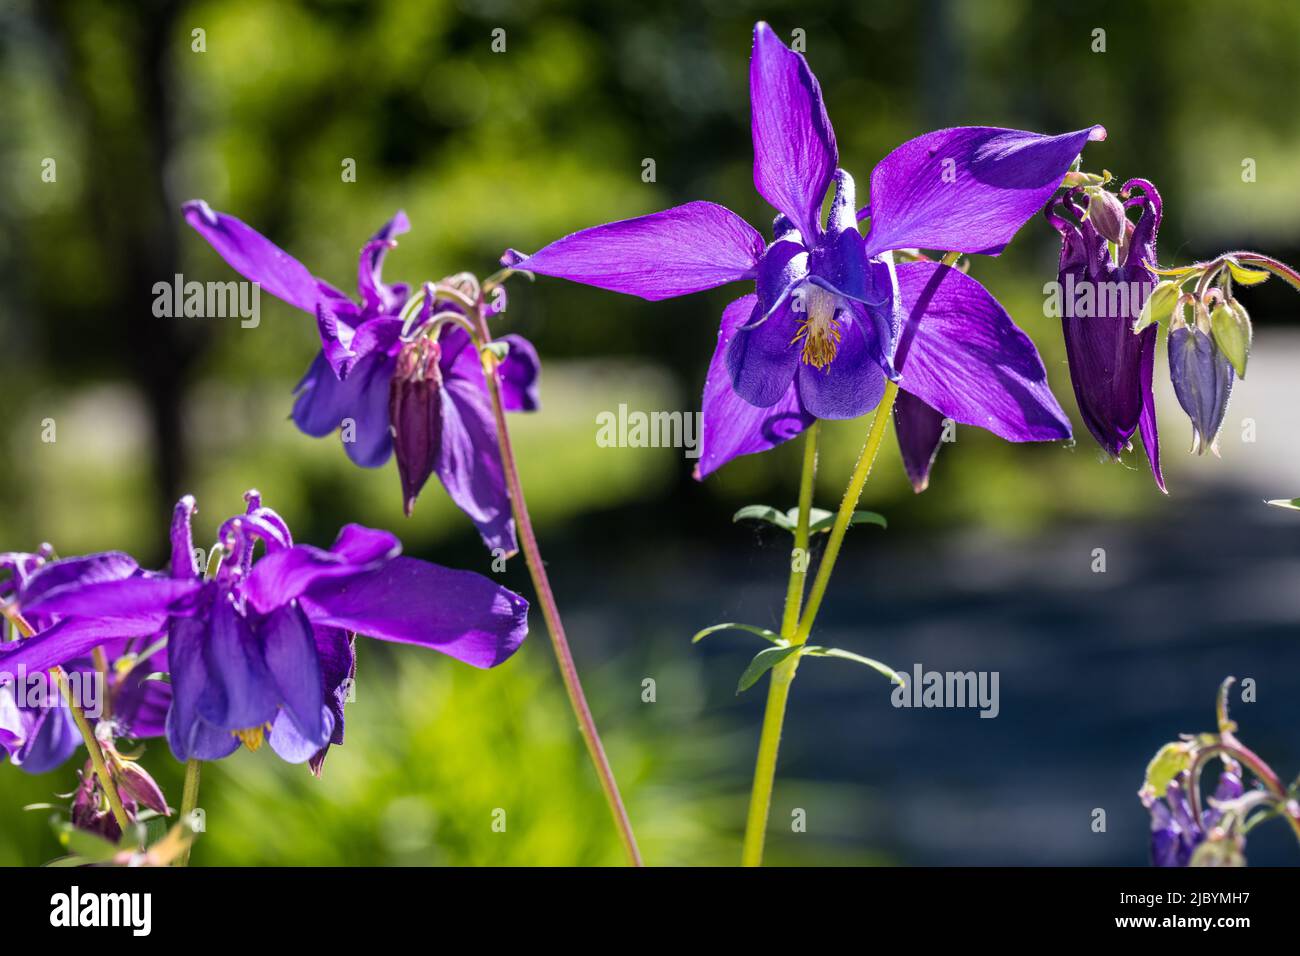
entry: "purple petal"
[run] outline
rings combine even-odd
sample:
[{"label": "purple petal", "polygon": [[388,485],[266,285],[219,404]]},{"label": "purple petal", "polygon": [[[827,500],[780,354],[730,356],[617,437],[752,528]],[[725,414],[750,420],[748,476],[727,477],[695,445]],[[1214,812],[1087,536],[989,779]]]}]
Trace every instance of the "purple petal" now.
[{"label": "purple petal", "polygon": [[700,445],[701,456],[694,475],[700,481],[735,457],[765,451],[795,436],[812,424],[814,418],[801,409],[793,381],[789,382],[783,395],[770,407],[756,407],[735,393],[726,361],[730,342],[739,327],[750,319],[759,302],[755,295],[746,295],[733,302],[724,310],[716,348],[708,372],[703,394]]},{"label": "purple petal", "polygon": [[75,618],[61,621],[29,638],[0,644],[0,684],[6,675],[11,676],[21,667],[30,673],[47,670],[87,654],[96,646],[121,637],[149,637],[161,630],[161,622],[140,619],[86,618]]},{"label": "purple petal", "polygon": [[894,419],[897,438],[905,470],[915,492],[920,493],[927,488],[931,468],[942,445],[944,416],[920,399],[905,391],[899,391],[894,406]]},{"label": "purple petal", "polygon": [[135,667],[123,678],[114,691],[113,719],[121,725],[124,735],[139,739],[160,736],[165,732],[165,720],[172,701],[172,686],[164,681],[148,679],[150,673],[167,671],[165,650]]},{"label": "purple petal", "polygon": [[328,746],[328,739],[333,727],[333,716],[329,710],[322,706],[318,719],[323,729],[324,744],[318,739],[320,735],[305,736],[287,710],[281,710],[273,721],[268,741],[275,753],[285,761],[291,763],[303,763],[310,760]]},{"label": "purple petal", "polygon": [[318,302],[323,296],[321,285],[302,264],[246,224],[232,216],[213,211],[202,199],[184,203],[184,214],[187,221],[217,252],[228,264],[247,279],[259,284],[263,290],[300,309],[314,313]]},{"label": "purple petal", "polygon": [[331,553],[347,561],[361,569],[370,570],[399,555],[402,549],[401,542],[392,533],[355,524],[348,524],[341,529],[330,549]]},{"label": "purple petal", "polygon": [[301,599],[304,608],[314,624],[335,627],[374,638],[431,647],[481,669],[496,666],[512,655],[526,636],[528,603],[521,597],[475,573],[453,570],[403,556],[374,572],[348,579],[340,585],[330,581],[319,582]]},{"label": "purple petal", "polygon": [[122,627],[122,637],[151,633],[160,628],[170,614],[185,613],[201,585],[201,581],[139,576],[120,580],[111,580],[66,586],[45,592],[25,602],[24,608],[35,614],[91,618]]},{"label": "purple petal", "polygon": [[170,573],[173,578],[184,579],[194,579],[200,577],[204,570],[197,567],[192,531],[192,517],[198,508],[194,496],[186,495],[179,500],[174,509],[170,532],[171,553],[170,560]]},{"label": "purple petal", "polygon": [[[20,745],[13,750],[10,758],[14,764],[30,774],[41,774],[59,768],[77,749],[83,741],[69,711],[58,702],[48,707],[25,709],[25,733]],[[57,694],[57,689],[50,687],[48,693]]]},{"label": "purple petal", "polygon": [[399,309],[406,300],[408,287],[402,284],[387,285],[382,282],[382,264],[388,250],[397,245],[395,237],[409,231],[410,225],[404,211],[400,210],[366,243],[360,256],[358,270],[358,287],[363,302],[368,309],[378,312],[393,312]]},{"label": "purple petal", "polygon": [[885,376],[877,360],[881,349],[864,307],[855,302],[853,310],[841,310],[841,336],[835,357],[827,366],[819,369],[807,364],[800,364],[796,376],[796,384],[804,409],[817,418],[839,420],[859,417],[878,405],[885,389]]},{"label": "purple petal", "polygon": [[353,524],[343,527],[329,552],[310,545],[301,545],[266,556],[256,563],[243,584],[243,596],[258,613],[266,614],[294,600],[320,580],[328,578],[342,578],[374,570],[400,554],[401,542],[390,533]]},{"label": "purple petal", "polygon": [[357,465],[370,468],[382,466],[391,455],[392,445],[388,417],[389,387],[396,359],[381,353],[372,353],[358,363],[347,378],[340,382],[322,353],[318,355],[297,387],[292,416],[296,425],[305,433],[314,437],[323,437],[343,425],[344,450]]},{"label": "purple petal", "polygon": [[900,386],[956,422],[980,426],[1009,441],[1067,440],[1071,434],[1068,419],[1051,393],[1043,364],[1031,341],[980,283],[955,269],[930,261],[897,266],[900,291],[908,317],[895,358],[901,374]]},{"label": "purple petal", "polygon": [[500,548],[510,555],[517,551],[515,524],[498,447],[495,422],[483,384],[457,378],[444,381],[441,443],[435,470],[452,500],[477,526],[485,546],[491,550]]},{"label": "purple petal", "polygon": [[871,179],[871,223],[867,238],[867,256],[904,247],[996,255],[1053,194],[1088,141],[1104,139],[1105,129],[1096,126],[1055,137],[1023,131],[988,127],[958,127],[931,132],[900,145],[875,167]]},{"label": "purple petal", "polygon": [[762,236],[735,213],[715,203],[693,202],[658,213],[584,229],[552,243],[520,262],[515,268],[570,280],[655,301],[695,292],[751,277],[765,246]]},{"label": "purple petal", "polygon": [[790,51],[763,21],[755,26],[750,68],[750,86],[755,188],[771,205],[790,219],[810,246],[821,233],[820,209],[838,160],[835,136],[826,112],[818,82],[801,54]]},{"label": "purple petal", "polygon": [[[1167,493],[1161,467],[1159,441],[1153,389],[1154,364],[1158,341],[1155,326],[1141,333],[1142,343],[1140,385],[1142,400],[1142,409],[1139,419],[1139,428],[1142,441],[1155,482],[1162,492]],[[1154,333],[1147,337],[1146,332]]]},{"label": "purple petal", "polygon": [[508,411],[532,412],[540,409],[540,361],[537,351],[531,342],[521,336],[511,334],[502,337],[498,340],[509,344],[507,355],[498,365],[497,371],[503,407]]},{"label": "purple petal", "polygon": [[138,564],[131,556],[121,552],[104,552],[96,554],[68,558],[46,563],[27,578],[19,592],[19,600],[24,609],[35,611],[41,603],[92,584],[128,579],[138,571]]},{"label": "purple petal", "polygon": [[297,603],[285,605],[275,610],[259,629],[267,666],[279,691],[284,708],[304,740],[310,743],[310,750],[300,759],[305,760],[328,742],[331,730],[328,711],[324,709],[324,700],[321,672],[312,626]]},{"label": "purple petal", "polygon": [[208,635],[209,621],[205,618],[175,619],[169,632],[168,646],[173,702],[166,719],[166,732],[169,745],[176,759],[183,762],[191,758],[206,760],[220,759],[232,753],[240,744],[239,738],[227,730],[214,727],[201,719],[196,705],[209,679],[202,654]]},{"label": "purple petal", "polygon": [[779,401],[788,391],[799,366],[801,350],[792,342],[799,328],[799,320],[790,300],[779,305],[773,314],[764,319],[761,305],[756,303],[749,319],[755,328],[735,328],[726,353],[726,364],[732,387],[739,396],[754,406],[769,407]]},{"label": "purple petal", "polygon": [[766,407],[778,402],[789,389],[799,362],[800,349],[792,343],[800,322],[795,311],[794,291],[808,273],[808,253],[798,241],[783,240],[772,243],[759,264],[757,278],[757,300],[752,314],[729,333],[730,342],[726,354],[727,367],[734,391],[752,405]]},{"label": "purple petal", "polygon": [[313,774],[319,776],[331,745],[341,745],[344,741],[345,722],[344,709],[356,678],[355,638],[347,632],[339,628],[315,627],[314,631],[326,697],[326,706],[330,710],[332,730],[329,742],[310,758],[309,765]]},{"label": "purple petal", "polygon": [[341,379],[347,378],[358,363],[372,352],[393,352],[402,331],[403,323],[398,317],[364,313],[346,298],[319,303],[316,311],[317,327],[324,354],[336,376]]},{"label": "purple petal", "polygon": [[229,731],[261,727],[273,720],[279,705],[278,690],[268,668],[261,648],[247,622],[229,599],[220,596],[213,605],[210,629],[202,652],[207,680],[198,697],[197,708],[200,718],[217,727]]}]

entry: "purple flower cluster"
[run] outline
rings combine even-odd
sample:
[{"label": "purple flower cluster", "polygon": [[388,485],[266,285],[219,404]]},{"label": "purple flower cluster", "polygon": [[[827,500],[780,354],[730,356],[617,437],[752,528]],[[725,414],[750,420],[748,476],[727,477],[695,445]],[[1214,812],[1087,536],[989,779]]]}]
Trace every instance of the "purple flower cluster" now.
[{"label": "purple flower cluster", "polygon": [[[877,407],[889,378],[902,389],[895,414],[899,444],[916,489],[924,489],[946,418],[988,429],[1011,442],[1069,439],[1069,422],[1047,385],[1046,371],[1032,343],[979,281],[933,260],[898,262],[898,251],[922,249],[996,255],[1057,190],[1087,141],[1105,138],[1099,125],[1057,137],[985,126],[939,130],[905,143],[880,161],[870,177],[871,206],[857,209],[854,179],[840,166],[836,141],[817,80],[802,55],[788,49],[764,22],[755,27],[750,73],[755,188],[777,211],[770,241],[730,210],[710,202],[693,202],[655,214],[588,228],[549,244],[530,256],[511,255],[517,268],[656,301],[739,281],[754,281],[756,290],[727,306],[704,390],[702,452],[697,476],[702,478],[737,456],[766,450],[797,435],[816,419],[852,419]],[[834,196],[825,223],[820,216],[823,198],[833,184]]]},{"label": "purple flower cluster", "polygon": [[[255,750],[265,741],[287,762],[307,762],[318,773],[330,745],[343,742],[343,707],[355,672],[354,634],[429,647],[479,668],[492,668],[511,656],[527,635],[527,601],[476,573],[452,570],[401,555],[401,543],[389,533],[354,525],[344,527],[329,550],[295,543],[284,520],[250,491],[245,512],[223,522],[218,533],[219,562],[209,575],[195,564],[191,525],[196,503],[187,496],[176,505],[171,528],[172,558],[166,571],[145,571],[125,553],[111,552],[54,561],[38,555],[5,556],[5,567],[20,572],[11,579],[9,599],[36,631],[34,636],[0,645],[0,674],[37,673],[56,666],[87,669],[93,648],[104,647],[116,678],[110,699],[114,732],[131,737],[165,736],[177,759],[220,759],[244,744]],[[66,759],[77,744],[62,707],[37,714],[10,709],[1,725],[0,743],[25,768],[39,773]],[[170,684],[145,679],[154,672],[170,673]]]},{"label": "purple flower cluster", "polygon": [[[410,225],[400,210],[362,247],[358,269],[358,300],[350,299],[239,219],[210,209],[204,201],[186,203],[185,219],[239,273],[278,298],[315,316],[322,347],[297,387],[292,416],[300,431],[319,438],[339,430],[346,454],[364,468],[380,468],[397,451],[404,507],[408,515],[429,476],[436,473],[453,501],[472,519],[489,549],[517,550],[515,531],[485,379],[484,366],[466,331],[454,322],[434,323],[434,301],[427,287],[418,315],[409,323],[401,317],[412,297],[409,285],[384,283],[381,269],[387,252]],[[507,411],[534,411],[539,407],[538,388],[540,365],[534,346],[521,336],[507,335],[500,340],[508,349],[495,369]],[[441,312],[464,316],[462,308],[454,303],[438,303]],[[424,382],[418,402],[412,395],[412,380]]]}]

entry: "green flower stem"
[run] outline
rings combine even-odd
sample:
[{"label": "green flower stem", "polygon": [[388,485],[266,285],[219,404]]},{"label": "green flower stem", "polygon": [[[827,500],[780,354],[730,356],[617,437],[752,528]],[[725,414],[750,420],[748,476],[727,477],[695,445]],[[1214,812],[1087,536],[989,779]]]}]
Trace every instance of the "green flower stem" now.
[{"label": "green flower stem", "polygon": [[873,466],[886,431],[898,390],[897,383],[888,382],[884,394],[875,414],[868,436],[844,496],[830,533],[825,552],[819,564],[807,603],[804,609],[793,642],[800,644],[807,642],[823,599],[846,532]]},{"label": "green flower stem", "polygon": [[[197,806],[200,778],[201,760],[190,758],[186,764],[179,820],[183,826],[189,826],[190,819]],[[193,839],[192,832],[177,860],[176,865],[180,867],[188,866]]]},{"label": "green flower stem", "polygon": [[495,367],[496,358],[485,350],[492,341],[481,298],[470,309],[477,326],[477,339],[493,410],[500,454],[519,539],[548,630],[568,697],[630,863],[634,866],[644,865],[619,789],[581,685],[556,602],[534,532],[510,438]]},{"label": "green flower stem", "polygon": [[[795,653],[772,669],[756,764],[742,852],[742,866],[761,866],[780,739],[789,692],[800,656]],[[792,640],[798,624],[808,565],[809,528],[820,426],[820,421],[814,421],[805,434],[805,444],[798,505],[798,516],[781,632],[783,639]]]},{"label": "green flower stem", "polygon": [[820,420],[815,420],[805,433],[805,445],[798,504],[799,512],[794,538],[794,547],[781,632],[783,637],[793,638],[801,610],[808,564],[809,529],[820,427]]},{"label": "green flower stem", "polygon": [[[55,665],[49,672],[51,678],[59,688],[63,696],[86,746],[97,779],[106,796],[114,817],[124,835],[131,832],[132,825],[107,766],[102,749],[86,716],[75,700],[66,675],[61,667]],[[18,610],[10,606],[0,606],[0,613],[12,623],[23,638],[34,637],[35,631]]]}]

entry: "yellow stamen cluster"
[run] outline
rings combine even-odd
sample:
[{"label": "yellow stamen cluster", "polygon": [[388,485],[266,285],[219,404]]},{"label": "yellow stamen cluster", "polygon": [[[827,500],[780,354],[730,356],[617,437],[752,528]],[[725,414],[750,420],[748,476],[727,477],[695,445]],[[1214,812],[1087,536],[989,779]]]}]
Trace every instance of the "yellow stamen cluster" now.
[{"label": "yellow stamen cluster", "polygon": [[819,287],[810,285],[804,287],[801,300],[805,308],[804,316],[791,344],[803,341],[802,360],[807,364],[818,369],[824,369],[835,358],[842,333],[836,317],[837,301],[834,295]]},{"label": "yellow stamen cluster", "polygon": [[255,752],[259,750],[265,741],[265,734],[271,729],[268,723],[261,726],[239,730],[233,732],[250,751]]}]

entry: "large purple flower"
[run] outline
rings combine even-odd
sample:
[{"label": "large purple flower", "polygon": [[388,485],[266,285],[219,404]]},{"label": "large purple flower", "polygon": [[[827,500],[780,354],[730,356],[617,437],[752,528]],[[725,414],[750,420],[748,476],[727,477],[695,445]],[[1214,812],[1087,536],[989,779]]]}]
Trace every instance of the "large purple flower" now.
[{"label": "large purple flower", "polygon": [[[404,509],[409,513],[429,474],[436,472],[454,501],[476,524],[488,548],[517,551],[514,523],[499,454],[483,368],[466,334],[442,328],[442,353],[449,358],[436,398],[440,413],[435,436],[432,417],[425,417],[426,434],[413,434],[409,417],[405,423],[392,419],[391,397],[401,352],[427,336],[431,310],[424,309],[408,329],[400,316],[412,291],[407,285],[383,283],[382,266],[387,250],[396,245],[395,237],[410,230],[407,218],[401,210],[362,247],[358,272],[358,300],[354,302],[240,220],[212,210],[202,200],[185,203],[185,218],[237,272],[286,302],[315,315],[323,346],[297,387],[292,416],[301,431],[318,438],[340,430],[345,451],[358,466],[382,467],[393,453],[395,428],[401,445],[428,445],[433,451],[425,467],[412,473],[399,446]],[[509,334],[499,339],[509,347],[497,370],[507,411],[532,411],[538,407],[539,361],[534,347],[524,338]],[[454,305],[441,305],[442,311],[458,311]]]},{"label": "large purple flower", "polygon": [[[166,720],[166,736],[177,759],[218,759],[234,751],[242,741],[255,750],[266,738],[282,758],[318,769],[330,744],[342,742],[343,705],[354,668],[352,634],[431,647],[476,667],[494,667],[513,654],[527,633],[527,601],[481,576],[400,556],[401,543],[389,533],[348,524],[329,550],[294,544],[284,520],[249,491],[246,512],[223,523],[217,539],[224,557],[214,576],[206,578],[195,564],[190,522],[196,506],[188,496],[177,504],[172,526],[172,558],[168,574],[78,575],[55,587],[42,587],[39,573],[18,594],[19,607],[47,625],[35,636],[0,648],[0,668],[19,665],[40,670],[86,654],[103,639],[104,629],[133,626],[142,633],[165,633],[173,699]],[[260,541],[266,553],[254,561],[254,549]]]},{"label": "large purple flower", "polygon": [[[517,264],[517,268],[656,300],[754,279],[757,291],[727,307],[704,392],[702,450],[697,476],[703,477],[738,455],[762,451],[799,433],[816,418],[841,419],[859,416],[878,405],[888,375],[901,385],[895,420],[906,465],[917,489],[924,487],[945,417],[984,427],[1013,442],[1069,438],[1069,422],[1047,386],[1045,370],[1031,342],[979,282],[931,260],[895,265],[893,250],[917,248],[996,255],[1056,189],[1088,140],[1105,137],[1100,126],[1054,137],[998,128],[968,127],[935,131],[896,148],[872,172],[870,208],[855,210],[854,179],[838,165],[836,141],[816,79],[802,56],[788,49],[763,22],[755,27],[750,76],[755,187],[778,211],[771,243],[739,216],[712,202],[694,202],[655,214],[586,229],[550,244]],[[836,187],[826,224],[819,214],[830,184]],[[871,219],[865,238],[857,222]]]},{"label": "large purple flower", "polygon": [[1164,491],[1152,382],[1158,330],[1154,324],[1135,335],[1132,329],[1154,284],[1147,266],[1157,264],[1156,241],[1162,213],[1161,198],[1152,183],[1135,178],[1124,185],[1122,195],[1137,191],[1123,206],[1140,210],[1136,224],[1125,219],[1117,225],[1124,236],[1113,259],[1107,240],[1095,226],[1096,213],[1085,215],[1099,198],[1086,198],[1080,190],[1065,193],[1046,208],[1047,219],[1062,235],[1058,288],[1064,296],[1062,322],[1072,384],[1082,418],[1099,445],[1114,459],[1130,447],[1133,434],[1139,433],[1157,486]]}]

